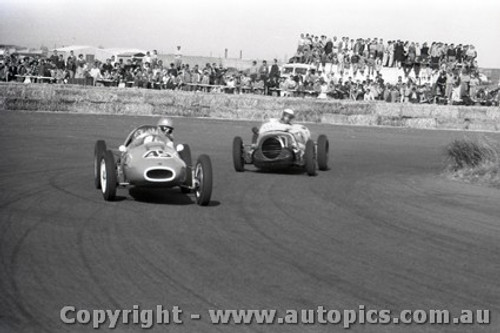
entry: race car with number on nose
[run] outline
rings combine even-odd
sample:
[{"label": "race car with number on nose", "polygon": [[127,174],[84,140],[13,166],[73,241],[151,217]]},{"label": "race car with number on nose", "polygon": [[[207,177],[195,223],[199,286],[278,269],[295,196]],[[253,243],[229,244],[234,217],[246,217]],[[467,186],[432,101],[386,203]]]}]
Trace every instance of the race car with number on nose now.
[{"label": "race car with number on nose", "polygon": [[284,124],[274,119],[263,124],[259,129],[253,127],[253,143],[245,145],[239,136],[235,137],[233,141],[233,164],[236,171],[241,172],[245,170],[245,164],[252,164],[259,169],[266,171],[283,170],[293,167],[303,168],[310,177],[316,175],[317,168],[322,171],[328,170],[329,142],[326,135],[319,135],[317,142],[312,141],[310,132],[304,125],[296,124]]},{"label": "race car with number on nose", "polygon": [[95,145],[94,154],[94,173],[95,187],[101,190],[103,196],[106,201],[115,200],[117,188],[122,187],[168,188],[179,187],[183,193],[194,192],[197,204],[205,206],[209,204],[212,191],[212,167],[210,157],[204,154],[199,156],[197,162],[193,164],[189,145],[185,144],[174,145],[173,141],[159,131],[157,126],[151,125],[143,125],[134,129],[127,137],[124,143],[116,150],[109,150],[104,140],[98,140]]}]

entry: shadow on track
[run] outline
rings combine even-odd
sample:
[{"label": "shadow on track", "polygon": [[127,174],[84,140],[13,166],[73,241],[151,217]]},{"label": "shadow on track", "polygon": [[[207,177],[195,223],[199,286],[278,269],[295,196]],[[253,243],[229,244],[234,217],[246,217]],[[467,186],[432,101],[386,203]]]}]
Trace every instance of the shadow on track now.
[{"label": "shadow on track", "polygon": [[[130,196],[135,200],[139,202],[154,204],[177,205],[187,205],[196,204],[196,201],[194,199],[194,194],[189,194],[181,193],[178,188],[166,189],[162,189],[133,187],[129,189]],[[219,201],[211,200],[207,206],[208,207],[216,207],[221,204]],[[121,201],[127,199],[124,197],[118,197],[117,195],[116,200]]]},{"label": "shadow on track", "polygon": [[134,187],[128,190],[130,195],[137,201],[147,203],[155,204],[178,205],[186,205],[195,204],[195,201],[188,195],[183,193],[177,188],[169,189],[165,189],[143,188]]}]

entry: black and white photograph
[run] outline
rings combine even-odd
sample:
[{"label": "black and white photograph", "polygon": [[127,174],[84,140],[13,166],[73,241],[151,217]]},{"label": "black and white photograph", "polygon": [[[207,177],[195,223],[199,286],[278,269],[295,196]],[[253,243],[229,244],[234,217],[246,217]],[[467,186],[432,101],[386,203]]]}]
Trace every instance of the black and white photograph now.
[{"label": "black and white photograph", "polygon": [[0,299],[0,333],[118,332],[257,333],[373,332],[377,333],[500,332],[500,1],[404,0],[299,1],[259,0],[143,0],[0,0]]}]

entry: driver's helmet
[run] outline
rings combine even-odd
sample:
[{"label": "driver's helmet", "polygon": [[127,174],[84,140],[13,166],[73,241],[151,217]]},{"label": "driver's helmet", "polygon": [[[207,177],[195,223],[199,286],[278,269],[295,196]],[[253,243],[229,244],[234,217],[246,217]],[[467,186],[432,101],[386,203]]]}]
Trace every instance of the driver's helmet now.
[{"label": "driver's helmet", "polygon": [[166,117],[160,119],[157,124],[158,127],[163,134],[168,135],[172,133],[174,128],[173,126],[173,122],[170,118],[166,118]]},{"label": "driver's helmet", "polygon": [[291,109],[285,109],[282,113],[281,119],[283,122],[288,123],[295,117],[294,111]]}]

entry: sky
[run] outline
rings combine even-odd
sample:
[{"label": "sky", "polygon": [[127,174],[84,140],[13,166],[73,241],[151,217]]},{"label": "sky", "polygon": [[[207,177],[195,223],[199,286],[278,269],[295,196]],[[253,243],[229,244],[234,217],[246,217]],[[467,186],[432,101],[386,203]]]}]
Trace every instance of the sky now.
[{"label": "sky", "polygon": [[229,57],[237,58],[242,50],[243,58],[256,60],[277,58],[281,60],[294,55],[300,33],[353,38],[382,38],[386,41],[398,39],[423,43],[435,41],[458,44],[474,44],[477,50],[479,66],[486,68],[500,68],[500,0],[398,0],[343,0],[231,0],[141,0],[0,0],[0,43],[39,48],[44,45],[50,48],[73,45],[88,45],[109,48],[136,48],[146,50],[157,49],[160,54],[174,53],[177,45],[181,46],[184,55],[223,57],[227,47]]}]

